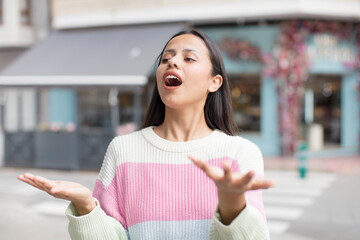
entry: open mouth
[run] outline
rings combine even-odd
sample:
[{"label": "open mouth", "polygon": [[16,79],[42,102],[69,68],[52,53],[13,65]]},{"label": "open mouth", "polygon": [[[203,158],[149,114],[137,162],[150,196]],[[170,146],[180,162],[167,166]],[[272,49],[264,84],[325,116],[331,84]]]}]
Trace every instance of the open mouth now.
[{"label": "open mouth", "polygon": [[183,83],[182,82],[179,78],[174,75],[169,75],[165,77],[165,85],[171,87],[179,86]]}]

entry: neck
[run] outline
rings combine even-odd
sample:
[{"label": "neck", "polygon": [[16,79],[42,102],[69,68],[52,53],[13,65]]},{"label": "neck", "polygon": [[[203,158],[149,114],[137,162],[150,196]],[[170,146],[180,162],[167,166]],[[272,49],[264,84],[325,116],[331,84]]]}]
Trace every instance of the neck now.
[{"label": "neck", "polygon": [[197,110],[187,109],[181,110],[173,109],[166,107],[165,111],[165,115],[164,122],[159,126],[154,129],[155,133],[161,137],[167,140],[172,141],[188,141],[202,138],[208,135],[213,131],[207,126],[203,110]]}]

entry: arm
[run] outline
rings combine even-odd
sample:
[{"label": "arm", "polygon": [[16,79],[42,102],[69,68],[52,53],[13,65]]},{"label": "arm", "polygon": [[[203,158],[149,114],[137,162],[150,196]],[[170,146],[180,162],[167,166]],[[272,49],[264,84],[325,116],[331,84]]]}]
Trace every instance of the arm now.
[{"label": "arm", "polygon": [[217,240],[221,239],[246,240],[269,240],[269,234],[267,228],[266,223],[261,215],[253,206],[247,205],[239,215],[234,219],[230,225],[224,225],[221,221],[221,217],[218,211],[215,212],[212,223],[210,229],[210,239]]},{"label": "arm", "polygon": [[[103,239],[107,240],[114,239],[118,239],[122,240],[128,239],[127,232],[118,219],[116,219],[110,214],[107,215],[102,209],[99,202],[93,198],[91,191],[83,185],[74,182],[60,181],[53,181],[39,176],[35,176],[29,173],[19,176],[18,179],[46,192],[54,197],[71,201],[71,203],[66,211],[66,214],[69,220],[69,232],[72,239],[81,240],[94,239]],[[115,167],[116,151],[113,141],[109,146],[106,154],[101,172],[107,171],[107,173],[116,171]],[[106,199],[108,195],[108,191],[104,187],[104,191],[97,191],[100,198]],[[98,186],[101,181],[97,181],[95,188],[95,192]],[[107,205],[104,203],[104,209],[108,208],[112,204]],[[108,203],[113,202],[110,197]],[[116,213],[116,209],[114,209],[114,213]]]},{"label": "arm", "polygon": [[72,239],[103,239],[107,240],[114,239],[128,239],[126,227],[126,222],[123,216],[124,214],[119,207],[119,190],[117,184],[117,180],[116,169],[119,156],[118,151],[119,149],[118,140],[116,137],[109,145],[97,180],[94,188],[93,195],[97,206],[88,214],[83,216],[78,216],[77,208],[72,203],[68,208],[66,212],[69,222],[69,232]]},{"label": "arm", "polygon": [[268,234],[265,217],[263,213],[263,204],[262,200],[261,189],[267,189],[275,184],[271,181],[262,179],[263,168],[262,157],[260,152],[257,147],[252,145],[256,147],[248,146],[252,149],[251,154],[247,154],[247,161],[255,162],[255,167],[245,174],[237,173],[232,172],[228,162],[223,162],[223,170],[217,167],[208,165],[206,162],[200,161],[190,157],[190,159],[212,179],[216,185],[218,190],[218,197],[219,201],[217,210],[214,216],[210,231],[210,239],[267,239]]},{"label": "arm", "polygon": [[110,240],[123,240],[128,239],[127,232],[124,228],[119,221],[112,217],[107,215],[101,208],[100,203],[95,199],[96,206],[88,215],[79,216],[75,206],[71,203],[66,211],[66,215],[69,220],[69,224],[68,229],[71,239],[76,240],[95,240],[99,239]]},{"label": "arm", "polygon": [[214,215],[210,231],[210,239],[235,239],[258,240],[269,240],[269,234],[265,216],[263,203],[262,198],[262,189],[258,190],[246,191],[244,195],[245,201],[245,206],[239,213],[235,212],[236,213],[231,214],[231,205],[227,208],[230,214],[229,218],[232,218],[231,222],[225,222],[221,211],[220,210],[220,205],[221,203],[219,198],[219,205]]},{"label": "arm", "polygon": [[69,220],[69,231],[71,239],[80,240],[103,239],[107,240],[114,239],[127,239],[126,231],[119,222],[115,219],[106,215],[100,207],[99,202],[91,196],[91,191],[83,185],[77,183],[64,181],[53,181],[39,176],[35,176],[29,173],[20,176],[17,178],[57,198],[63,199],[71,201],[71,203],[66,211],[66,214]]}]

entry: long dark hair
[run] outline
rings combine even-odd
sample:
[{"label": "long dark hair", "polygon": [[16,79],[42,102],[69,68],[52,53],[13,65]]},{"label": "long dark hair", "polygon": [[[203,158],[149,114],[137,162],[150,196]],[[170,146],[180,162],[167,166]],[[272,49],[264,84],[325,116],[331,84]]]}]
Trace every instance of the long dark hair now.
[{"label": "long dark hair", "polygon": [[[182,31],[176,34],[169,39],[159,56],[158,67],[161,62],[161,57],[168,43],[174,38],[181,35],[188,34],[194,35],[203,40],[208,49],[212,66],[212,76],[221,75],[223,79],[222,86],[217,91],[208,93],[204,108],[205,119],[209,128],[214,130],[218,129],[229,135],[235,135],[237,130],[233,120],[231,99],[229,81],[226,74],[222,56],[219,48],[214,41],[201,31],[196,29]],[[152,98],[148,108],[141,128],[145,128],[151,126],[158,126],[164,121],[165,113],[165,105],[162,101],[159,94],[156,82],[153,91]]]}]

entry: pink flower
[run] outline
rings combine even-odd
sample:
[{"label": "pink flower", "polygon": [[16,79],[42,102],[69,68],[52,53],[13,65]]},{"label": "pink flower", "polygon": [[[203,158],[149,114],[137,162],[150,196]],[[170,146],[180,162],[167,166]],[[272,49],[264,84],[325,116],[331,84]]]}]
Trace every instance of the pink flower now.
[{"label": "pink flower", "polygon": [[66,126],[66,131],[70,133],[75,131],[76,127],[76,125],[74,123],[70,122],[71,123],[67,123]]},{"label": "pink flower", "polygon": [[55,132],[57,132],[61,130],[62,124],[63,123],[56,122],[52,122],[50,125],[50,131]]}]

